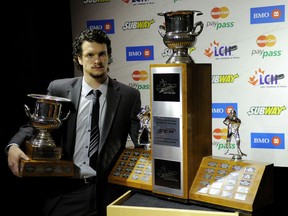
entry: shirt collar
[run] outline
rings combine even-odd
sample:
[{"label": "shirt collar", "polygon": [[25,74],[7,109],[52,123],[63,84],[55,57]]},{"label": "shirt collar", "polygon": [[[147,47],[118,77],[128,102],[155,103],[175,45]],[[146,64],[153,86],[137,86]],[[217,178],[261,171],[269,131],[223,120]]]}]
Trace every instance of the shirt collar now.
[{"label": "shirt collar", "polygon": [[[102,94],[105,98],[106,97],[108,88],[109,76],[107,76],[107,79],[99,86],[98,90],[102,91],[101,92],[101,96]],[[85,81],[83,77],[82,82],[82,93],[84,96],[85,97],[89,94],[92,89]]]}]

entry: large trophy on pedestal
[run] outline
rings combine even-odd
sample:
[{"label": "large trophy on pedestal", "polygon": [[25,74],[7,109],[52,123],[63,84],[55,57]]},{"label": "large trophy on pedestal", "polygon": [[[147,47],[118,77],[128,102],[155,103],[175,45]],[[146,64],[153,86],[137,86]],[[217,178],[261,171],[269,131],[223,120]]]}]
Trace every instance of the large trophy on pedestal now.
[{"label": "large trophy on pedestal", "polygon": [[194,178],[203,157],[212,154],[212,139],[211,135],[212,127],[211,120],[212,116],[211,111],[211,64],[197,64],[193,61],[188,52],[189,48],[194,47],[197,37],[202,31],[204,25],[202,21],[194,23],[194,15],[202,15],[202,12],[195,10],[180,10],[157,13],[165,18],[165,24],[159,26],[158,31],[163,38],[164,45],[173,50],[172,54],[165,64],[150,64],[151,89],[152,149],[152,166],[153,179],[152,190],[155,195],[176,199],[187,202],[189,195],[189,188]]},{"label": "large trophy on pedestal", "polygon": [[202,12],[194,10],[182,10],[178,11],[171,11],[158,13],[158,15],[165,17],[165,26],[161,24],[158,28],[159,33],[163,38],[163,42],[168,48],[173,49],[173,53],[167,61],[166,63],[193,63],[192,59],[188,53],[188,48],[193,47],[196,42],[197,36],[202,32],[204,25],[202,21],[199,21],[194,24],[194,15],[202,15]]},{"label": "large trophy on pedestal", "polygon": [[29,94],[28,96],[36,100],[36,103],[34,109],[34,113],[30,113],[30,108],[25,104],[25,110],[26,114],[29,118],[31,123],[36,129],[36,133],[30,140],[26,141],[25,146],[26,154],[30,157],[31,161],[22,161],[20,169],[21,174],[25,176],[43,176],[49,175],[64,176],[73,174],[73,163],[71,162],[61,160],[62,150],[61,146],[57,146],[51,136],[52,131],[59,128],[65,120],[69,117],[70,111],[61,119],[62,110],[62,106],[64,102],[70,102],[70,100],[65,98],[53,96],[37,94]]}]

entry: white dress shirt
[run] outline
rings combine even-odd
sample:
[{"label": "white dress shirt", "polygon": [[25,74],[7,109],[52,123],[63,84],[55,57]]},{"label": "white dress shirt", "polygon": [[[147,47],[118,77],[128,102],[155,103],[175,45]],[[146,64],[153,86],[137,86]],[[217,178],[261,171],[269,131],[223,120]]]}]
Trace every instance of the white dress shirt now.
[{"label": "white dress shirt", "polygon": [[[88,152],[90,140],[90,131],[92,111],[93,104],[92,99],[92,94],[89,94],[92,89],[83,79],[82,84],[82,88],[77,117],[76,135],[76,139],[75,148],[73,159],[76,166],[80,168],[80,177],[83,178],[94,176],[97,174],[89,165],[89,161]],[[108,82],[109,76],[105,81],[98,89],[102,93],[99,99],[100,105],[99,120],[100,138],[102,134],[102,128],[105,114],[106,110],[106,98],[108,86]]]}]

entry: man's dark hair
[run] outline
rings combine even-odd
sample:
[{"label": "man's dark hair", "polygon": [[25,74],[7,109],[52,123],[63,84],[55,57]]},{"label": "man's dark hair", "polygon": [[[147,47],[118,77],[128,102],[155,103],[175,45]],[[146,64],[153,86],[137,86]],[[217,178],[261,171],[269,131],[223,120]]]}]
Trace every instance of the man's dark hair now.
[{"label": "man's dark hair", "polygon": [[78,69],[82,71],[83,70],[83,66],[79,64],[78,59],[79,56],[82,56],[82,45],[84,41],[92,42],[96,42],[101,44],[105,44],[107,45],[107,49],[109,60],[109,64],[111,64],[113,60],[112,59],[112,54],[111,41],[107,34],[103,31],[99,29],[87,29],[83,31],[74,39],[73,46],[73,60],[77,68]]}]

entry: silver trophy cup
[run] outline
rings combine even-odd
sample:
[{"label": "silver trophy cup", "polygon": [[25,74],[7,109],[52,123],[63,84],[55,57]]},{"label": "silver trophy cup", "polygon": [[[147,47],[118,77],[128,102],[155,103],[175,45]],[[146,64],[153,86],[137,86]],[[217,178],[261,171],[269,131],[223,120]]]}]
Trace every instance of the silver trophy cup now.
[{"label": "silver trophy cup", "polygon": [[178,11],[172,11],[157,13],[161,16],[164,16],[165,20],[165,26],[161,24],[158,28],[158,33],[162,36],[164,44],[169,48],[173,50],[173,54],[170,57],[165,63],[194,63],[191,57],[188,53],[188,48],[194,47],[198,35],[202,32],[204,25],[202,21],[196,22],[194,25],[194,16],[202,15],[202,12],[194,10],[180,10]]},{"label": "silver trophy cup", "polygon": [[62,106],[62,102],[70,102],[70,100],[65,98],[46,95],[36,94],[29,94],[28,96],[36,99],[36,105],[35,103],[34,113],[31,114],[30,109],[27,105],[24,106],[26,114],[30,119],[31,124],[37,129],[36,133],[30,140],[26,142],[26,146],[28,151],[28,155],[33,159],[60,159],[61,155],[61,148],[57,148],[55,143],[51,136],[51,131],[60,127],[65,120],[69,117],[70,111],[69,111],[64,118],[60,119]]}]

